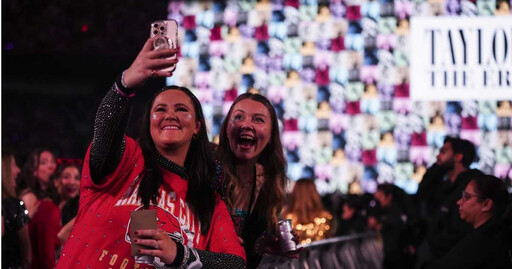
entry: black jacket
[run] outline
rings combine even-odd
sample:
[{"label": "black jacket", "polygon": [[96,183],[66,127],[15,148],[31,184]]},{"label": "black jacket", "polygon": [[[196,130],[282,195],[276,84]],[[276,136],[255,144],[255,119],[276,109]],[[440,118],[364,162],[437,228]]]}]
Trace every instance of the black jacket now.
[{"label": "black jacket", "polygon": [[389,207],[382,209],[382,214],[381,218],[382,226],[380,232],[383,242],[383,250],[384,254],[383,261],[383,269],[391,268],[396,269],[405,268],[409,268],[408,260],[405,254],[406,240],[406,228],[407,218],[404,212],[396,203],[392,203]]},{"label": "black jacket", "polygon": [[463,268],[467,269],[476,268],[512,268],[512,231],[510,225],[504,221],[499,219],[491,219],[470,233],[442,258],[424,266],[423,269],[438,268]]},{"label": "black jacket", "polygon": [[429,227],[429,232],[427,236],[427,241],[429,245],[432,259],[438,259],[442,257],[473,229],[470,224],[467,223],[460,218],[457,202],[461,197],[462,192],[470,181],[474,178],[474,176],[482,173],[478,170],[470,169],[459,174],[453,183],[448,180],[444,181],[437,196],[439,203],[432,220],[433,220]]}]

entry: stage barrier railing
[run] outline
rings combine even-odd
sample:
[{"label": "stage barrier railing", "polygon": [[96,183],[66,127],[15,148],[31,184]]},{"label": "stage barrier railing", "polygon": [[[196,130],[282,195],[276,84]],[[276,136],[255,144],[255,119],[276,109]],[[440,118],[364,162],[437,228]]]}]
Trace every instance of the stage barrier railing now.
[{"label": "stage barrier railing", "polygon": [[346,236],[336,237],[310,243],[306,245],[302,245],[303,251],[299,253],[299,258],[288,258],[273,256],[264,256],[258,268],[265,269],[300,269],[298,268],[312,269],[380,269],[383,257],[382,244],[376,234],[371,233]]}]

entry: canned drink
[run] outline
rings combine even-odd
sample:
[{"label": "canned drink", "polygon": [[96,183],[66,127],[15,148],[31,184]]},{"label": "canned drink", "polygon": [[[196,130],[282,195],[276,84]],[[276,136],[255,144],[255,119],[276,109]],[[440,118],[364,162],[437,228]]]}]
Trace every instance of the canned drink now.
[{"label": "canned drink", "polygon": [[279,241],[280,247],[283,253],[284,253],[296,250],[297,248],[296,244],[293,240],[292,229],[291,219],[285,219],[287,220],[282,220],[278,222],[280,234],[280,239]]}]

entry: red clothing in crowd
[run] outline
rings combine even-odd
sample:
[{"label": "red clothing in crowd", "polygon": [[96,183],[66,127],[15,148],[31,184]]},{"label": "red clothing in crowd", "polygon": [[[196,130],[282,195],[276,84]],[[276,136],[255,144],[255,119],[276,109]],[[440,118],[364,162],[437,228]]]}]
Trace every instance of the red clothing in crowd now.
[{"label": "red clothing in crowd", "polygon": [[55,251],[60,245],[60,241],[57,236],[57,235],[61,228],[61,220],[60,211],[57,205],[51,199],[43,199],[38,202],[36,211],[29,224],[29,231],[32,249],[32,269],[52,269],[55,265]]},{"label": "red clothing in crowd", "polygon": [[[141,201],[137,194],[141,175],[144,165],[144,159],[139,145],[132,139],[125,136],[126,146],[123,156],[116,170],[105,178],[100,184],[96,184],[90,179],[89,162],[89,150],[86,156],[84,164],[82,177],[80,206],[74,228],[62,251],[57,268],[134,268],[134,260],[130,255],[130,243],[129,230],[130,212],[142,208]],[[158,227],[166,231],[169,236],[182,240],[187,246],[203,250],[233,254],[245,258],[244,250],[240,244],[227,208],[218,195],[215,210],[212,217],[212,221],[207,234],[201,234],[199,221],[194,215],[185,200],[188,185],[186,180],[176,174],[162,168],[163,180],[157,205],[151,208],[157,210],[157,219]]]}]

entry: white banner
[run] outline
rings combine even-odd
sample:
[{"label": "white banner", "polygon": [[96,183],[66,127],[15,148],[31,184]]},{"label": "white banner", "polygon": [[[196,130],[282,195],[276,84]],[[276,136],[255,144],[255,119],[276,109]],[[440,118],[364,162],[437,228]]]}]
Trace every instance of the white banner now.
[{"label": "white banner", "polygon": [[410,92],[412,100],[508,100],[512,99],[512,16],[491,17],[411,17],[410,76]]}]

